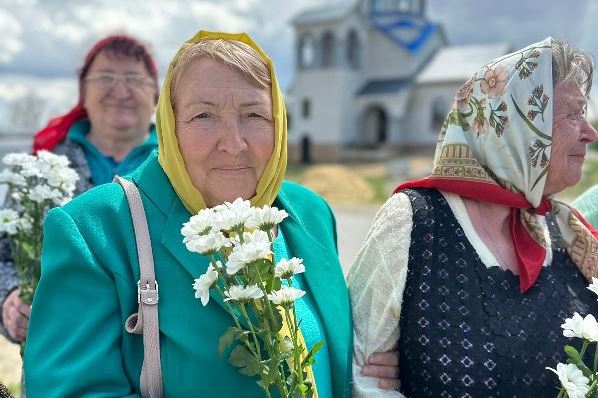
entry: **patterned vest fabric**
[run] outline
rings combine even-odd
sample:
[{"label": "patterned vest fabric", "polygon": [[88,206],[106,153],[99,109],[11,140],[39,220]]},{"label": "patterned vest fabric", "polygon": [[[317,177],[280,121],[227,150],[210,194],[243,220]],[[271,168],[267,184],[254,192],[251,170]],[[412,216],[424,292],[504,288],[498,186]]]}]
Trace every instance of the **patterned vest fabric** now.
[{"label": "patterned vest fabric", "polygon": [[[546,369],[566,360],[563,347],[568,344],[580,348],[582,339],[569,339],[563,336],[560,325],[576,312],[584,316],[590,313],[598,315],[598,303],[594,294],[586,288],[587,283],[563,248],[556,226],[548,219],[553,247],[553,260],[551,265],[543,269],[536,284],[525,294],[520,294],[518,277],[497,267],[488,268],[482,263],[442,194],[434,189],[403,190],[410,199],[413,210],[413,224],[406,285],[403,300],[400,324],[401,335],[399,341],[401,391],[409,398],[428,397],[458,398],[485,397],[556,397],[560,386],[556,375]],[[591,364],[591,358],[587,356],[586,364]]]}]

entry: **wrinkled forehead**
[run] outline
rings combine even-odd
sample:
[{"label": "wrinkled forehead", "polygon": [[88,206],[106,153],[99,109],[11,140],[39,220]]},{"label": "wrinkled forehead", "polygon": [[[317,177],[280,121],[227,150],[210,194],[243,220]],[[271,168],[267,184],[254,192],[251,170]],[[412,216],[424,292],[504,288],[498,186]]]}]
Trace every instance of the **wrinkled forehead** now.
[{"label": "wrinkled forehead", "polygon": [[203,57],[189,63],[183,69],[175,87],[172,101],[176,108],[184,109],[190,104],[204,103],[212,105],[221,105],[228,103],[237,105],[258,104],[272,107],[271,87],[261,87],[240,72],[219,61]]},{"label": "wrinkled forehead", "polygon": [[554,113],[557,114],[574,111],[587,108],[587,100],[580,86],[574,82],[569,82],[567,83],[563,83],[557,84],[554,88]]}]

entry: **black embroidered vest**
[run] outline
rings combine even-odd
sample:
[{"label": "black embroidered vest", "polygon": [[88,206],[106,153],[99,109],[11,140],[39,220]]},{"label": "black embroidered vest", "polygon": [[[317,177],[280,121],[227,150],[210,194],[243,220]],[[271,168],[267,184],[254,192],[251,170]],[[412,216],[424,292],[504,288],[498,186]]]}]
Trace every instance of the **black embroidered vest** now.
[{"label": "black embroidered vest", "polygon": [[430,189],[404,190],[410,199],[413,210],[413,225],[409,255],[407,280],[402,305],[399,346],[401,391],[409,398],[428,397],[556,397],[560,385],[557,376],[544,367],[556,368],[557,362],[565,362],[564,345],[571,344],[579,349],[582,340],[563,337],[560,325],[577,311],[583,316],[591,313],[598,315],[597,297],[587,288],[587,283],[560,244],[560,236],[554,226],[550,230],[554,246],[552,264],[543,269],[536,284],[524,294],[519,293],[519,277],[495,267],[488,268],[483,264],[468,240],[445,199],[437,190]]}]

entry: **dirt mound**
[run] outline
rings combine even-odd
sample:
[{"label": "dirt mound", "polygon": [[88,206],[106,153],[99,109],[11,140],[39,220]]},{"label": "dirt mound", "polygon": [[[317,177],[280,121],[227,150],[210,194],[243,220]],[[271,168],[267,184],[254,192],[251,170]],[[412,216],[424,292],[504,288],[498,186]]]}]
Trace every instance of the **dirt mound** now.
[{"label": "dirt mound", "polygon": [[303,173],[299,179],[300,183],[308,187],[323,196],[327,201],[337,204],[349,204],[370,202],[374,197],[375,193],[368,181],[347,167],[339,165],[317,165],[311,167]]}]

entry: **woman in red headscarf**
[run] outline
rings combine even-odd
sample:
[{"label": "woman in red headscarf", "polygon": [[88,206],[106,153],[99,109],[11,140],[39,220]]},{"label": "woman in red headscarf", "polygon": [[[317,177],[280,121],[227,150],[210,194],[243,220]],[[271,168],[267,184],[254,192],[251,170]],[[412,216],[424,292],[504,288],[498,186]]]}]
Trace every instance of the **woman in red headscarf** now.
[{"label": "woman in red headscarf", "polygon": [[[439,138],[434,165],[430,177],[401,184],[379,212],[349,275],[354,331],[354,396],[361,397],[446,397],[549,397],[558,393],[558,379],[544,369],[566,359],[562,347],[569,343],[559,326],[576,312],[585,315],[598,312],[598,303],[586,284],[598,271],[598,234],[575,209],[554,199],[553,195],[580,181],[587,146],[598,138],[597,132],[586,120],[584,110],[592,82],[593,69],[590,55],[568,44],[549,38],[485,64],[458,92]],[[366,364],[373,352],[399,348],[401,391],[386,392],[378,390],[378,380],[369,377]]]},{"label": "woman in red headscarf", "polygon": [[[80,177],[74,195],[82,193],[94,186],[112,181],[115,174],[124,175],[138,167],[157,146],[157,134],[151,120],[157,102],[158,92],[157,70],[154,60],[143,44],[134,38],[123,35],[113,35],[105,38],[96,43],[86,56],[79,73],[79,100],[76,106],[66,114],[52,119],[34,138],[33,151],[46,150],[67,156]],[[0,332],[13,342],[24,341],[27,332],[29,313],[29,306],[20,301],[17,287],[18,283],[7,239],[0,237]]]}]

